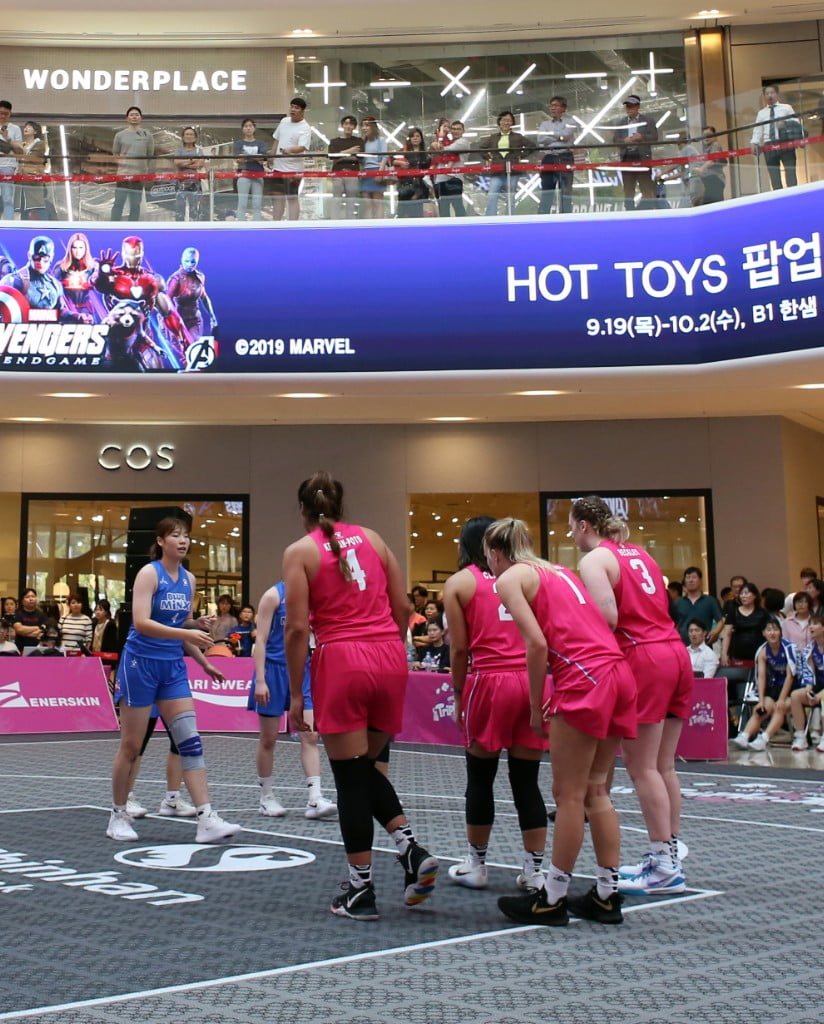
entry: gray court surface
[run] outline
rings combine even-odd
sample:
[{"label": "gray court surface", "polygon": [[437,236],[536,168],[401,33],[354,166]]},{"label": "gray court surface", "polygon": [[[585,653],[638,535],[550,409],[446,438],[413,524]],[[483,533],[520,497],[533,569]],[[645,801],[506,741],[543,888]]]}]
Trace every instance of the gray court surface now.
[{"label": "gray court surface", "polygon": [[[398,747],[392,750],[391,774],[421,842],[443,860],[435,897],[412,911],[401,906],[402,874],[387,836],[376,834],[375,876],[381,921],[360,924],[332,916],[327,908],[346,872],[336,821],[306,821],[297,743],[278,741],[275,791],[291,810],[284,820],[258,817],[253,738],[220,735],[205,740],[214,803],[224,816],[245,826],[232,843],[197,847],[192,823],[151,817],[137,823],[138,842],[114,843],[105,836],[110,800],[109,774],[116,738],[82,737],[0,741],[0,918],[3,954],[0,976],[0,1019],[72,1024],[129,1021],[136,1024],[298,1022],[357,1024],[535,1024],[539,1022],[783,1022],[819,1024],[824,1020],[820,960],[822,906],[818,878],[824,845],[824,774],[810,769],[780,769],[766,765],[684,766],[684,836],[690,847],[687,894],[669,898],[630,897],[620,928],[575,921],[563,929],[513,926],[497,911],[496,896],[512,892],[521,857],[517,824],[503,763],[497,784],[498,812],[490,852],[490,888],[476,893],[450,885],[445,869],[463,856],[463,755],[455,749]],[[645,835],[634,791],[619,767],[614,790],[626,860],[636,860],[645,849]],[[148,748],[136,793],[151,810],[163,798],[165,746],[159,735]],[[580,856],[574,892],[590,886],[594,863],[588,840]],[[544,765],[541,778],[551,805],[551,768]]]}]

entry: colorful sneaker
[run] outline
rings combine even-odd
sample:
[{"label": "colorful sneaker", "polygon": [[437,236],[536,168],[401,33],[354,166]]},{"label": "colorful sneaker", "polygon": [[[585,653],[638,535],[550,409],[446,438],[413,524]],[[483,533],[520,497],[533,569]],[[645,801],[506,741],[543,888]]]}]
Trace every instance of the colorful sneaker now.
[{"label": "colorful sneaker", "polygon": [[538,890],[531,890],[523,896],[505,896],[498,899],[498,907],[506,917],[520,924],[554,926],[568,926],[569,918],[567,900],[564,896],[554,904],[548,904],[546,890],[543,888]]},{"label": "colorful sneaker", "polygon": [[196,808],[181,797],[171,800],[164,798],[159,807],[158,814],[162,816],[184,818],[190,819],[196,817]]},{"label": "colorful sneaker", "polygon": [[765,750],[769,744],[770,740],[765,733],[761,733],[753,740],[748,745],[749,749],[751,750],[760,752]]},{"label": "colorful sneaker", "polygon": [[543,871],[533,871],[531,872],[523,871],[516,876],[516,886],[523,891],[542,889],[545,887],[545,877]]},{"label": "colorful sneaker", "polygon": [[485,864],[472,865],[468,858],[462,862],[449,867],[448,874],[451,880],[456,884],[472,889],[482,889],[488,886],[488,870]]},{"label": "colorful sneaker", "polygon": [[349,882],[343,882],[340,887],[344,891],[333,899],[330,908],[331,912],[336,915],[358,921],[373,921],[379,919],[374,888],[371,882],[363,887],[356,888]]},{"label": "colorful sneaker", "polygon": [[261,796],[258,811],[259,815],[271,817],[281,817],[285,816],[287,812],[285,807],[272,795],[268,796]]},{"label": "colorful sneaker", "polygon": [[207,814],[202,815],[198,818],[196,838],[196,843],[210,843],[230,838],[241,830],[241,825],[224,822],[215,811],[211,811]]},{"label": "colorful sneaker", "polygon": [[310,819],[322,819],[334,817],[338,815],[338,809],[336,804],[321,796],[314,802],[308,801],[305,812],[305,818]]},{"label": "colorful sneaker", "polygon": [[620,893],[642,893],[647,895],[680,893],[686,890],[684,876],[680,866],[674,869],[659,867],[656,858],[652,857],[648,862],[644,870],[631,878],[619,877],[618,888]]},{"label": "colorful sneaker", "polygon": [[569,912],[575,916],[605,924],[623,924],[623,917],[621,907],[623,899],[619,892],[613,893],[606,899],[602,899],[598,895],[596,886],[592,886],[590,890],[583,896],[570,899],[568,903]]},{"label": "colorful sneaker", "polygon": [[417,843],[411,842],[404,854],[398,855],[398,859],[405,872],[405,880],[404,901],[406,906],[410,907],[415,906],[429,898],[433,892],[439,864],[438,860]]},{"label": "colorful sneaker", "polygon": [[646,852],[639,863],[623,865],[618,868],[618,872],[619,878],[634,878],[649,869],[650,865],[654,858],[653,852]]},{"label": "colorful sneaker", "polygon": [[132,820],[128,812],[124,810],[118,811],[112,810],[106,833],[109,838],[118,841],[133,841],[139,838],[137,833],[132,825]]},{"label": "colorful sneaker", "polygon": [[126,805],[126,811],[132,819],[137,819],[145,817],[149,811],[137,801],[133,792],[128,794]]}]

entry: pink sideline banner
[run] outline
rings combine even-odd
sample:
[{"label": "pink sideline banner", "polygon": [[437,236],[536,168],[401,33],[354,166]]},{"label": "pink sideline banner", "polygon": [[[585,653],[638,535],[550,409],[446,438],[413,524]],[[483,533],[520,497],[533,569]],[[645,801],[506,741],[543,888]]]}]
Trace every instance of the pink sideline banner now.
[{"label": "pink sideline banner", "polygon": [[726,760],[728,755],[728,725],[727,680],[722,678],[695,678],[692,696],[692,706],[689,716],[685,722],[676,752],[677,756],[690,760]]},{"label": "pink sideline banner", "polygon": [[464,746],[464,739],[454,720],[454,697],[450,674],[434,673],[426,671],[409,672],[402,731],[394,738],[398,741]]},{"label": "pink sideline banner", "polygon": [[64,733],[109,731],[118,730],[118,725],[108,687],[103,663],[98,658],[4,657],[0,659],[0,734]]},{"label": "pink sideline banner", "polygon": [[231,657],[211,658],[212,664],[227,677],[222,683],[209,677],[193,658],[185,659],[199,730],[206,732],[245,732],[256,733],[258,729],[257,715],[247,709],[247,695],[254,671],[254,660],[250,658]]}]

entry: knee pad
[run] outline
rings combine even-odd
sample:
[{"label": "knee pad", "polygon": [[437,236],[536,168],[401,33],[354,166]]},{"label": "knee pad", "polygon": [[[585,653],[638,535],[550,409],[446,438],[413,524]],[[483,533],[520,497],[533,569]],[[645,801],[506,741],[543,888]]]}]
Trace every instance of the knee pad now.
[{"label": "knee pad", "polygon": [[497,772],[499,761],[498,757],[492,758],[482,758],[465,751],[467,778],[465,797],[465,817],[467,825],[490,826],[494,823],[495,812],[493,787]]},{"label": "knee pad", "polygon": [[523,832],[547,827],[547,815],[546,806],[538,785],[538,777],[540,764],[539,760],[531,760],[514,757],[510,753],[508,759],[509,778],[514,802],[517,810],[520,830]]},{"label": "knee pad", "polygon": [[374,761],[369,761],[370,770],[369,781],[369,795],[371,812],[375,819],[385,828],[389,822],[403,814],[403,808],[391,782],[383,773],[376,768]]},{"label": "knee pad", "polygon": [[202,741],[196,727],[196,717],[194,711],[186,711],[175,715],[168,724],[168,730],[171,738],[174,742],[181,757],[181,767],[184,772],[204,768],[205,764]]},{"label": "knee pad", "polygon": [[343,760],[329,760],[336,786],[339,823],[345,849],[348,854],[360,853],[371,849],[374,835],[369,794],[370,774],[378,774],[372,763],[365,757]]}]

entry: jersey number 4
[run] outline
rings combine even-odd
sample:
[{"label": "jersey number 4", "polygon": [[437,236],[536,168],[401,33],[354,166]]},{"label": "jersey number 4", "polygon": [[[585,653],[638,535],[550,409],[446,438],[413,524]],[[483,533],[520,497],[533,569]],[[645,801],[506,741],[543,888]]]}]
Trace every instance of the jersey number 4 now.
[{"label": "jersey number 4", "polygon": [[352,582],[357,583],[358,589],[363,592],[366,588],[366,573],[361,567],[354,549],[350,548],[346,550],[345,557],[350,573]]}]

